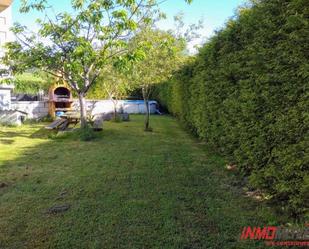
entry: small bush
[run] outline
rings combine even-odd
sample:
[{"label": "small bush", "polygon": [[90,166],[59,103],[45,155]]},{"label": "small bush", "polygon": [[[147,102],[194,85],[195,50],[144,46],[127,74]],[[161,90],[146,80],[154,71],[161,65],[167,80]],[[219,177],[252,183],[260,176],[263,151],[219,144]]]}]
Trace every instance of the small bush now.
[{"label": "small bush", "polygon": [[99,137],[99,132],[95,132],[91,126],[87,124],[86,128],[80,128],[69,131],[60,131],[56,133],[51,133],[49,136],[50,139],[60,139],[60,140],[64,139],[68,139],[86,141],[91,141]]},{"label": "small bush", "polygon": [[94,131],[92,127],[88,126],[87,126],[84,128],[79,130],[79,134],[81,142],[82,141],[90,141],[96,138],[97,137],[95,132]]},{"label": "small bush", "polygon": [[39,119],[40,122],[50,122],[54,121],[54,118],[49,115],[46,116]]},{"label": "small bush", "polygon": [[114,116],[113,117],[111,120],[113,122],[119,123],[122,122],[122,118],[121,115],[117,114]]}]

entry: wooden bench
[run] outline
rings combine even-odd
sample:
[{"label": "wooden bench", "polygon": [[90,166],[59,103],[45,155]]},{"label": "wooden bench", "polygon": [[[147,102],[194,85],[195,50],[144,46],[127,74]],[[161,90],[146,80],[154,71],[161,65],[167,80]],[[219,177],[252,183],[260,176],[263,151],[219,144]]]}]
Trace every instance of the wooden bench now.
[{"label": "wooden bench", "polygon": [[47,126],[44,128],[52,130],[53,129],[57,130],[61,130],[63,131],[67,129],[70,124],[77,125],[75,124],[79,123],[80,118],[78,114],[77,113],[69,112],[62,115],[61,115],[60,119],[57,119]]},{"label": "wooden bench", "polygon": [[63,130],[64,129],[68,126],[68,123],[66,119],[61,119],[63,118],[59,119],[58,119],[52,122],[52,123],[47,126],[44,127],[47,129],[51,129],[49,130],[56,129],[58,130],[59,129]]}]

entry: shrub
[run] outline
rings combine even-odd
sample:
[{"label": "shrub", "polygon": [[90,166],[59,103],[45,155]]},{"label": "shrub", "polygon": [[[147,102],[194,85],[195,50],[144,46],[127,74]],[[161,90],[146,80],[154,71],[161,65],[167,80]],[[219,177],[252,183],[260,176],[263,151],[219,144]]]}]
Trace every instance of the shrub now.
[{"label": "shrub", "polygon": [[61,131],[54,133],[50,134],[49,138],[58,140],[67,139],[77,140],[86,141],[91,141],[99,137],[99,133],[94,131],[92,127],[88,124],[84,129],[80,128],[74,129],[70,131]]},{"label": "shrub", "polygon": [[196,57],[175,74],[173,78],[156,89],[157,97],[161,104],[166,106],[169,111],[176,116],[193,132],[200,138],[219,149],[230,161],[238,165],[243,175],[249,176],[251,185],[264,191],[289,214],[298,215],[308,210],[308,164],[308,131],[309,117],[308,113],[309,45],[308,0],[261,0],[249,7],[241,9],[237,17],[228,21],[225,28],[219,31],[204,46]]}]

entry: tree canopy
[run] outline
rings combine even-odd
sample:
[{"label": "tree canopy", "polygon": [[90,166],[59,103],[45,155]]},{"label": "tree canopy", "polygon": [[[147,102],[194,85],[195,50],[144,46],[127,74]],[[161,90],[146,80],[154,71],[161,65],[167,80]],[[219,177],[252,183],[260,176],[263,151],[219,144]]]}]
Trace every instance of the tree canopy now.
[{"label": "tree canopy", "polygon": [[169,33],[164,31],[156,30],[147,27],[133,38],[130,43],[130,46],[134,48],[139,47],[145,51],[145,56],[140,60],[133,64],[130,79],[136,87],[140,88],[145,102],[146,111],[145,130],[151,130],[149,126],[149,107],[148,103],[150,95],[154,86],[167,80],[178,67],[183,57],[182,54],[185,48],[185,41],[177,38]]},{"label": "tree canopy", "polygon": [[[31,1],[23,0],[20,12],[38,11],[46,12],[45,18],[37,20],[39,27],[38,32],[33,32],[26,27],[20,24],[15,24],[13,30],[17,38],[15,42],[7,43],[8,52],[3,60],[14,72],[21,72],[31,68],[38,68],[67,82],[73,90],[79,96],[82,127],[86,126],[85,96],[89,90],[94,84],[103,69],[107,66],[123,67],[128,62],[135,61],[144,56],[144,54],[137,45],[134,49],[129,49],[128,44],[128,40],[146,24],[150,24],[162,16],[159,6],[160,1],[152,0],[123,0],[111,1],[71,0],[74,15],[67,12],[61,12],[52,17],[47,14],[48,2],[44,0]],[[192,1],[186,0],[187,3]]]}]

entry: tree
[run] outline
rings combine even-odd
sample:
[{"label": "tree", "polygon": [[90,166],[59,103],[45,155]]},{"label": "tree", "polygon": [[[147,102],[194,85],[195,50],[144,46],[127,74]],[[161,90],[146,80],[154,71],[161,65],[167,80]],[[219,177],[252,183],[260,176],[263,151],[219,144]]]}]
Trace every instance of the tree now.
[{"label": "tree", "polygon": [[[184,20],[183,22],[184,14],[179,12],[174,18],[174,28],[166,32],[161,30],[156,29],[154,25],[145,26],[131,41],[134,46],[138,46],[144,50],[145,56],[137,62],[133,64],[133,68],[132,79],[135,83],[137,87],[141,89],[146,108],[145,123],[144,127],[145,131],[152,131],[152,129],[149,125],[150,119],[149,98],[155,85],[162,83],[170,78],[173,73],[178,70],[181,65],[183,65],[187,58],[189,58],[187,48],[188,43],[196,39],[201,37],[199,30],[203,28],[203,19],[199,20],[197,24],[185,25]],[[192,1],[186,1],[190,3]]]},{"label": "tree", "polygon": [[50,17],[47,13],[48,8],[46,0],[39,0],[32,2],[26,0],[22,0],[21,12],[27,12],[34,10],[45,12],[45,18],[37,20],[39,28],[37,33],[32,32],[20,24],[15,24],[13,30],[18,40],[7,45],[8,52],[3,60],[14,71],[24,71],[30,68],[38,68],[67,82],[72,89],[79,97],[81,122],[82,129],[87,126],[85,99],[86,94],[95,83],[102,70],[108,65],[121,66],[129,61],[134,61],[142,56],[137,45],[133,51],[128,49],[127,42],[134,32],[138,31],[141,25],[151,22],[158,17],[160,13],[157,0],[119,0],[115,1],[109,0],[72,0],[72,7],[75,12],[73,16],[66,12],[58,13],[54,18]]},{"label": "tree", "polygon": [[146,111],[144,127],[145,131],[151,131],[150,122],[149,97],[150,97],[153,87],[157,84],[161,83],[167,79],[177,68],[179,66],[182,59],[182,52],[185,48],[185,43],[183,39],[176,39],[174,36],[167,32],[148,28],[146,28],[131,40],[132,46],[139,46],[143,48],[145,52],[144,58],[134,64],[131,77],[133,82],[142,90],[142,93],[145,104]]},{"label": "tree", "polygon": [[117,118],[117,109],[118,101],[121,99],[126,97],[132,86],[133,85],[129,83],[128,79],[122,71],[116,70],[112,67],[107,67],[106,70],[102,71],[101,75],[99,77],[99,85],[96,87],[102,88],[105,93],[109,98],[112,101],[114,109],[114,120],[118,119]]},{"label": "tree", "polygon": [[35,71],[29,71],[21,74],[14,75],[13,82],[15,87],[14,90],[15,93],[37,94],[41,91],[48,92],[49,88],[52,83],[54,77],[50,77],[50,76],[43,72]]}]

